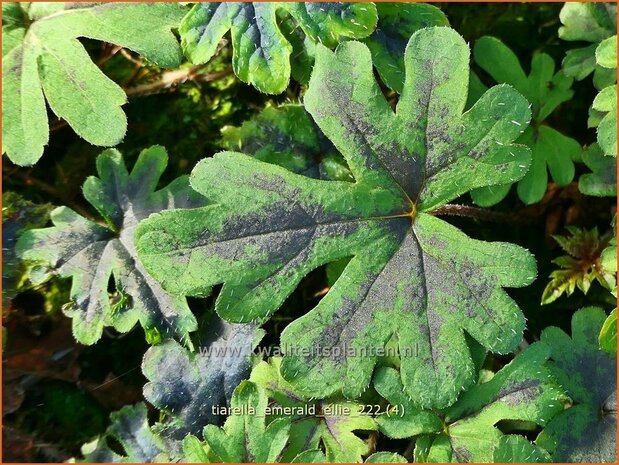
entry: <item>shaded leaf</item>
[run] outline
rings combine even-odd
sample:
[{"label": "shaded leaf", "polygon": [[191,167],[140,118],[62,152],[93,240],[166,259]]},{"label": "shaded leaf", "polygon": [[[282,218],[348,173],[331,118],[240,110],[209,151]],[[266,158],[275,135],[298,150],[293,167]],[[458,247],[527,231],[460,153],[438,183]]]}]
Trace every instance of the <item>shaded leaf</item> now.
[{"label": "shaded leaf", "polygon": [[293,172],[311,177],[318,178],[332,162],[328,161],[330,156],[341,159],[335,148],[322,134],[302,105],[287,104],[277,107],[267,107],[251,120],[245,122],[239,127],[226,126],[222,130],[222,143],[225,148],[253,155],[256,159],[281,166]]},{"label": "shaded leaf", "polygon": [[172,339],[161,344],[153,346],[146,352],[142,365],[142,371],[149,381],[144,387],[144,396],[151,404],[170,415],[159,429],[164,437],[179,441],[190,433],[199,437],[207,424],[221,424],[223,420],[216,407],[225,407],[229,404],[234,388],[249,375],[250,359],[253,350],[265,333],[255,325],[248,324],[244,325],[231,324],[215,317],[208,324],[207,329],[196,352],[191,352]]},{"label": "shaded leaf", "polygon": [[617,364],[616,355],[600,350],[598,344],[598,335],[606,316],[600,308],[589,307],[577,311],[572,318],[572,338],[556,327],[546,328],[541,335],[542,342],[550,347],[551,355],[550,369],[553,375],[562,386],[573,401],[573,406],[562,412],[546,426],[537,438],[536,443],[550,452],[554,462],[616,462],[617,410],[617,382],[616,378]]},{"label": "shaded leaf", "polygon": [[[149,429],[146,407],[142,402],[131,406],[126,406],[110,415],[110,425],[104,435],[83,446],[81,451],[84,457],[84,462],[93,463],[101,462],[124,463],[140,463],[153,462],[164,450],[163,442]],[[122,447],[125,454],[121,455],[113,450],[108,443],[109,438],[114,438]]]},{"label": "shaded leaf", "polygon": [[[353,257],[338,280],[316,308],[287,326],[281,338],[286,353],[281,374],[307,395],[325,397],[341,389],[346,397],[355,398],[368,386],[377,357],[370,354],[396,334],[403,353],[401,372],[406,392],[423,406],[447,406],[455,400],[459,391],[473,382],[473,372],[463,330],[489,350],[508,353],[520,342],[524,324],[522,313],[501,287],[520,287],[533,281],[536,272],[533,257],[525,250],[511,244],[475,241],[430,213],[472,188],[510,182],[521,178],[528,167],[529,149],[511,143],[527,125],[530,115],[527,102],[509,86],[497,86],[487,91],[469,111],[463,114],[468,80],[469,52],[464,40],[451,29],[438,27],[419,30],[409,41],[405,57],[407,81],[394,114],[373,77],[370,51],[361,43],[345,42],[334,52],[318,45],[314,70],[304,103],[318,126],[346,159],[356,183],[309,179],[241,154],[226,152],[200,162],[192,172],[191,185],[217,203],[205,209],[154,215],[137,232],[140,256],[151,273],[172,291],[190,295],[213,284],[224,283],[215,308],[222,318],[239,322],[268,319],[309,271],[340,258]],[[351,348],[359,353],[362,348],[371,355],[350,355]],[[314,348],[328,348],[327,355]],[[417,354],[408,353],[417,346]]]},{"label": "shaded leaf", "polygon": [[[534,344],[518,355],[490,380],[473,386],[462,394],[454,405],[441,412],[427,412],[404,405],[403,418],[383,415],[377,419],[383,432],[388,435],[397,431],[397,424],[414,424],[419,416],[419,427],[408,431],[414,435],[423,434],[417,440],[415,455],[416,461],[431,462],[492,462],[495,451],[501,446],[503,434],[496,426],[501,420],[517,420],[533,422],[542,426],[563,409],[564,394],[551,378],[544,364],[549,355],[549,348],[542,344]],[[382,367],[377,374],[384,373],[375,380],[376,389],[383,395],[388,394],[387,399],[391,405],[400,401],[395,394],[402,386],[397,376],[385,375],[396,370]],[[435,415],[433,421],[421,418]],[[403,437],[397,433],[395,437]]]},{"label": "shaded leaf", "polygon": [[617,195],[617,160],[613,157],[608,157],[603,154],[598,144],[594,144],[583,152],[583,161],[588,168],[592,171],[592,173],[584,174],[579,178],[579,189],[584,195],[599,196],[608,196],[613,197]]},{"label": "shaded leaf", "polygon": [[[93,145],[106,146],[115,145],[121,141],[126,131],[126,117],[121,107],[127,100],[123,90],[106,76],[91,60],[87,52],[77,39],[81,37],[108,42],[133,50],[159,66],[174,67],[180,65],[181,51],[172,30],[182,18],[185,9],[176,4],[116,3],[22,3],[18,7],[6,6],[12,13],[3,18],[2,131],[3,152],[17,165],[33,165],[41,156],[49,137],[46,101],[55,114],[66,121],[78,135]],[[8,44],[3,43],[6,36]]]},{"label": "shaded leaf", "polygon": [[17,240],[25,230],[43,227],[49,220],[49,215],[52,208],[51,204],[36,204],[25,199],[18,194],[11,192],[4,192],[2,196],[2,305],[4,309],[8,309],[11,301],[23,284],[25,280],[26,271],[22,266],[16,251]]},{"label": "shaded leaf", "polygon": [[568,50],[565,57],[562,62],[562,69],[566,75],[580,81],[584,79],[589,75],[596,70],[596,64],[595,51],[598,45],[594,44],[586,47]]},{"label": "shaded leaf", "polygon": [[262,92],[276,94],[283,92],[288,85],[291,72],[290,58],[293,48],[289,40],[283,33],[278,23],[278,14],[288,14],[296,21],[303,32],[312,42],[334,47],[344,38],[366,38],[375,28],[377,20],[376,7],[371,3],[330,3],[326,2],[306,3],[296,2],[282,3],[260,2],[203,2],[195,4],[182,22],[179,29],[185,54],[196,64],[205,63],[216,53],[219,42],[227,32],[231,32],[233,50],[233,70],[242,81],[253,85]]},{"label": "shaded leaf", "polygon": [[[17,245],[18,254],[34,268],[30,275],[32,280],[41,281],[53,275],[72,279],[71,300],[64,308],[65,314],[73,319],[73,332],[78,341],[85,344],[93,344],[100,338],[104,326],[112,326],[122,332],[129,331],[138,320],[146,330],[164,335],[172,335],[188,341],[187,334],[198,327],[184,297],[168,293],[143,268],[136,254],[133,234],[138,221],[166,208],[187,207],[204,204],[203,198],[191,190],[186,177],[179,178],[161,190],[155,191],[160,175],[164,172],[167,162],[167,155],[163,147],[155,146],[142,151],[132,171],[128,172],[120,152],[106,149],[97,159],[98,177],[89,177],[84,184],[83,192],[86,199],[98,212],[104,220],[104,224],[95,223],[66,207],[60,207],[52,211],[51,216],[54,227],[29,230],[22,235]],[[108,285],[113,276],[116,293],[108,294]]]},{"label": "shaded leaf", "polygon": [[571,295],[577,288],[586,294],[592,284],[596,281],[608,290],[613,290],[616,286],[616,270],[607,269],[602,262],[602,253],[609,242],[610,237],[601,237],[596,227],[591,230],[582,229],[572,226],[567,226],[568,236],[552,236],[567,254],[554,259],[553,263],[560,266],[560,269],[553,271],[550,275],[551,280],[544,290],[542,297],[542,304],[548,304],[554,301],[564,294]]},{"label": "shaded leaf", "polygon": [[444,13],[435,6],[423,3],[386,3],[378,2],[376,6],[378,17],[378,22],[376,28],[370,36],[363,41],[368,47],[372,55],[372,60],[384,83],[390,88],[399,93],[402,93],[405,76],[404,51],[411,36],[420,29],[433,26],[449,26],[448,21]]},{"label": "shaded leaf", "polygon": [[[531,126],[517,141],[530,147],[532,151],[532,162],[529,170],[522,180],[518,182],[518,195],[527,205],[540,201],[547,190],[548,172],[558,186],[566,186],[572,181],[575,171],[573,160],[581,158],[581,145],[575,140],[542,123],[560,104],[571,99],[574,93],[571,89],[572,79],[565,76],[562,71],[555,73],[553,60],[549,55],[542,53],[535,54],[532,60],[530,74],[526,75],[516,55],[498,39],[486,36],[481,38],[475,43],[474,52],[475,61],[483,69],[490,74],[495,81],[512,85],[531,103],[533,120],[536,124]],[[473,191],[472,196],[476,203],[483,206],[493,205],[503,199],[509,191],[509,185],[498,187],[489,187]]]}]

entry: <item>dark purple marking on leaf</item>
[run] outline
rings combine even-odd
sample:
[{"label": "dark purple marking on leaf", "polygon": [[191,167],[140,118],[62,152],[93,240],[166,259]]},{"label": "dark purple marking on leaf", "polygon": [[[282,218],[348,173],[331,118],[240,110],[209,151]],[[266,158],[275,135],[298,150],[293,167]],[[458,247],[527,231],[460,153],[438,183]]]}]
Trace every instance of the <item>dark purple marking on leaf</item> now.
[{"label": "dark purple marking on leaf", "polygon": [[173,340],[169,340],[162,344],[150,348],[145,355],[142,368],[149,381],[144,387],[144,395],[147,400],[158,408],[170,413],[170,419],[164,423],[163,434],[167,437],[180,441],[189,433],[201,437],[203,428],[208,424],[222,425],[224,418],[213,413],[213,407],[222,407],[228,405],[232,396],[232,392],[240,382],[248,377],[250,365],[250,355],[262,336],[262,332],[254,324],[231,324],[214,316],[207,326],[207,331],[204,335],[197,352],[191,353]]}]

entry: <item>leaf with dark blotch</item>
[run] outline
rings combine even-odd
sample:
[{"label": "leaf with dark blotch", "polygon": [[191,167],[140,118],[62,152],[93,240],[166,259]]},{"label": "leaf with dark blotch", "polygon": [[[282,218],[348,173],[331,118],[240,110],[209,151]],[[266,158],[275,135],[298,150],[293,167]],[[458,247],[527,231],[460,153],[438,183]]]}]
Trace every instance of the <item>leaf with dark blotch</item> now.
[{"label": "leaf with dark blotch", "polygon": [[508,85],[495,86],[486,92],[469,111],[462,113],[467,97],[469,50],[463,39],[452,29],[438,27],[419,30],[411,39],[405,53],[406,83],[394,113],[374,78],[370,53],[365,45],[351,41],[340,45],[335,53],[318,44],[314,70],[304,102],[313,119],[345,159],[356,182],[342,182],[311,179],[238,153],[225,152],[201,161],[192,172],[191,185],[216,203],[204,209],[176,211],[155,215],[137,229],[139,255],[149,271],[171,291],[190,295],[216,283],[224,283],[215,308],[222,318],[241,323],[270,317],[311,270],[340,258],[354,257],[318,306],[286,327],[281,338],[286,354],[282,366],[283,376],[306,394],[322,398],[342,389],[345,397],[356,398],[369,384],[377,358],[374,354],[396,334],[403,353],[401,374],[407,394],[423,406],[445,406],[454,402],[459,392],[473,382],[472,360],[466,349],[465,331],[489,350],[506,353],[514,349],[521,339],[525,321],[519,309],[502,288],[525,286],[536,277],[535,261],[527,251],[515,245],[474,240],[432,214],[436,209],[474,188],[511,182],[521,178],[529,167],[529,149],[512,143],[527,126],[530,116],[527,101]]},{"label": "leaf with dark blotch", "polygon": [[[161,335],[176,336],[186,341],[189,332],[196,329],[197,323],[183,296],[170,294],[144,270],[136,254],[133,234],[138,222],[153,213],[169,208],[182,208],[205,204],[203,197],[191,190],[186,177],[179,178],[161,190],[155,191],[160,175],[164,172],[167,162],[165,148],[154,146],[142,152],[131,173],[128,172],[120,152],[108,149],[97,158],[98,177],[89,177],[83,187],[84,197],[106,221],[100,224],[79,215],[68,207],[59,207],[50,213],[54,227],[30,230],[22,235],[16,247],[21,258],[32,265],[31,279],[43,280],[53,275],[72,279],[71,300],[64,308],[65,314],[73,319],[73,332],[78,341],[85,344],[93,344],[99,339],[105,326],[112,326],[122,332],[129,331],[139,320],[143,327]],[[113,277],[116,293],[108,294],[108,284]]]},{"label": "leaf with dark blotch", "polygon": [[201,2],[196,4],[183,20],[179,29],[185,54],[196,64],[205,63],[216,53],[219,42],[227,32],[231,32],[233,51],[233,70],[242,81],[253,85],[262,92],[276,94],[283,92],[289,83],[291,71],[290,58],[293,48],[288,37],[284,35],[278,23],[278,14],[289,14],[312,42],[334,47],[345,38],[366,38],[375,28],[377,20],[376,8],[373,3],[357,3],[317,2],[313,3],[291,2]]},{"label": "leaf with dark blotch", "polygon": [[573,406],[563,412],[550,422],[537,438],[536,443],[550,452],[554,462],[587,462],[591,463],[608,462],[616,463],[617,409],[617,365],[616,354],[611,354],[600,349],[598,345],[598,335],[606,317],[604,311],[595,307],[587,307],[576,312],[572,318],[572,338],[557,327],[549,327],[543,331],[541,339],[551,350],[550,368],[553,375],[562,386],[573,401]]},{"label": "leaf with dark blotch", "polygon": [[612,3],[591,3],[568,2],[563,7],[560,13],[560,20],[562,24],[558,32],[560,38],[567,41],[577,41],[600,42],[612,34],[616,27],[616,6]]},{"label": "leaf with dark blotch", "polygon": [[181,20],[185,9],[177,4],[115,3],[24,3],[3,5],[2,35],[3,39],[2,62],[2,136],[3,150],[15,164],[32,165],[40,158],[49,138],[49,132],[46,102],[55,114],[66,121],[78,135],[93,145],[112,146],[120,142],[126,131],[126,117],[121,107],[127,100],[124,91],[104,74],[93,62],[77,38],[83,37],[111,43],[133,50],[160,67],[175,67],[180,64],[181,52],[178,42],[171,30]]},{"label": "leaf with dark blotch", "polygon": [[[549,55],[542,53],[534,54],[529,75],[525,74],[516,55],[498,39],[486,36],[477,41],[474,48],[475,62],[497,82],[510,84],[525,96],[531,104],[534,124],[516,141],[530,147],[532,151],[532,162],[529,171],[518,183],[517,191],[520,198],[527,204],[538,202],[546,192],[548,181],[548,172],[558,186],[566,186],[572,181],[575,171],[573,160],[579,160],[582,152],[580,144],[575,140],[542,123],[562,103],[571,99],[573,92],[571,88],[572,80],[561,71],[554,73],[554,62]],[[510,184],[502,186],[494,186],[473,191],[472,196],[476,203],[483,206],[490,206],[502,200],[509,192]]]},{"label": "leaf with dark blotch", "polygon": [[[362,462],[362,457],[369,452],[369,446],[365,441],[356,435],[354,431],[370,431],[378,429],[376,423],[370,415],[363,411],[363,405],[357,402],[348,401],[339,396],[317,401],[313,400],[297,390],[280,375],[281,358],[272,358],[268,363],[262,362],[253,369],[250,380],[265,389],[273,405],[291,409],[292,413],[275,416],[289,418],[292,422],[290,430],[290,440],[281,458],[283,462],[292,460],[305,450],[324,448],[327,462],[342,463]],[[313,408],[313,413],[305,414],[304,409]]]},{"label": "leaf with dark blotch", "polygon": [[234,388],[249,375],[250,359],[253,350],[264,334],[255,324],[230,324],[214,316],[196,352],[191,352],[172,339],[152,347],[146,352],[142,365],[143,373],[149,381],[144,387],[144,397],[152,404],[169,415],[160,428],[162,436],[179,441],[189,433],[200,437],[204,427],[208,424],[221,424],[223,419],[217,412],[216,407],[225,407],[229,404]]},{"label": "leaf with dark blotch", "polygon": [[[110,425],[104,434],[93,441],[82,446],[83,461],[89,463],[147,463],[155,461],[159,457],[165,458],[164,446],[161,440],[151,430],[148,423],[146,406],[141,402],[132,406],[126,406],[110,415]],[[122,446],[124,454],[120,454],[112,449],[108,442],[108,438],[112,438]]]},{"label": "leaf with dark blotch", "polygon": [[435,6],[423,3],[384,3],[380,2],[376,4],[378,15],[377,27],[371,35],[363,41],[371,51],[373,62],[385,85],[401,94],[405,78],[404,61],[404,52],[409,39],[413,34],[420,29],[433,26],[448,26],[448,20],[444,13]]},{"label": "leaf with dark blotch", "polygon": [[568,41],[579,41],[590,42],[595,45],[573,49],[568,51],[563,61],[562,66],[566,74],[578,80],[582,80],[594,71],[594,83],[598,89],[608,86],[596,83],[604,73],[603,69],[596,64],[596,51],[599,45],[616,33],[617,25],[616,21],[617,13],[616,4],[609,3],[566,2],[560,13],[560,20],[563,26],[559,28],[558,34],[561,39]]},{"label": "leaf with dark blotch", "polygon": [[583,153],[583,161],[588,168],[593,172],[584,174],[579,178],[579,189],[584,195],[613,197],[617,195],[617,161],[615,157],[605,156],[597,143],[592,145]]},{"label": "leaf with dark blotch", "polygon": [[399,397],[398,390],[403,388],[393,368],[380,368],[375,379],[375,388],[393,405],[403,405],[403,416],[383,414],[377,418],[381,431],[391,437],[421,436],[417,439],[416,461],[433,461],[440,457],[442,461],[471,462],[491,462],[495,453],[505,437],[496,425],[503,420],[517,420],[533,422],[543,426],[564,408],[565,396],[543,365],[549,355],[549,348],[541,344],[534,344],[516,356],[514,360],[499,371],[488,381],[475,385],[463,393],[455,404],[442,412],[423,411]]}]

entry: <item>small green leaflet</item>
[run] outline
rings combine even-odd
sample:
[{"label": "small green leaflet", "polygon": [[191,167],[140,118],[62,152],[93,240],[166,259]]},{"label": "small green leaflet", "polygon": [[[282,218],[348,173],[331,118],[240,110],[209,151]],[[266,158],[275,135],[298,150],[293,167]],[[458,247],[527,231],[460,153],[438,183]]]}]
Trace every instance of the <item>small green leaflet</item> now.
[{"label": "small green leaflet", "polygon": [[376,6],[372,3],[317,2],[313,3],[291,2],[201,2],[195,4],[182,21],[179,29],[184,52],[194,64],[206,63],[216,52],[220,41],[227,32],[231,32],[233,52],[233,70],[242,81],[253,85],[260,91],[271,94],[278,94],[284,91],[288,85],[291,72],[290,58],[293,48],[289,38],[281,31],[279,22],[292,16],[309,41],[334,48],[342,39],[367,37],[376,27],[377,19]]},{"label": "small green leaflet", "polygon": [[200,436],[204,427],[208,424],[221,424],[221,418],[212,409],[216,407],[225,407],[229,402],[235,387],[249,375],[250,359],[253,350],[265,333],[252,324],[241,325],[228,323],[214,316],[208,323],[207,332],[201,336],[201,342],[197,351],[192,353],[172,339],[151,347],[145,354],[142,365],[142,371],[149,381],[144,387],[144,397],[152,404],[169,415],[168,419],[157,428],[164,437],[180,441],[189,433]]},{"label": "small green leaflet", "polygon": [[351,41],[340,45],[335,53],[317,45],[316,62],[304,104],[318,126],[346,160],[356,182],[315,180],[239,153],[225,152],[201,161],[191,173],[191,186],[215,203],[204,209],[175,211],[153,216],[139,227],[136,236],[140,257],[147,268],[170,292],[192,295],[209,286],[224,282],[215,309],[226,320],[242,322],[268,319],[309,271],[340,258],[353,257],[331,290],[312,311],[285,327],[281,340],[286,356],[282,364],[282,375],[307,395],[324,398],[342,389],[346,398],[357,398],[369,384],[377,356],[372,354],[396,334],[403,353],[401,374],[406,392],[423,406],[448,406],[473,380],[472,362],[463,333],[467,332],[488,350],[505,353],[514,349],[521,340],[525,320],[517,306],[502,288],[525,286],[537,276],[534,258],[525,250],[512,244],[476,241],[431,214],[436,209],[473,188],[512,182],[525,175],[531,155],[527,147],[511,144],[527,126],[530,116],[527,101],[511,87],[502,84],[487,91],[467,113],[462,113],[467,97],[469,50],[463,39],[450,28],[434,27],[415,32],[406,49],[406,83],[395,113],[374,81],[370,52],[365,45]]},{"label": "small green leaflet", "polygon": [[[54,275],[72,278],[71,302],[65,306],[64,312],[73,319],[74,337],[83,344],[93,344],[101,337],[103,326],[112,326],[122,332],[129,331],[137,321],[154,337],[173,335],[188,343],[188,333],[196,329],[197,323],[184,298],[167,292],[144,270],[136,254],[133,234],[139,221],[153,213],[169,208],[177,208],[204,205],[204,199],[190,188],[186,177],[181,177],[159,191],[154,191],[167,164],[167,154],[162,147],[154,146],[141,152],[132,172],[128,172],[121,154],[113,149],[104,151],[97,159],[98,177],[89,177],[83,185],[84,198],[98,211],[105,223],[100,224],[83,217],[67,207],[58,207],[50,213],[54,227],[29,230],[20,237],[17,246],[18,255],[33,266],[30,279],[39,283]],[[117,293],[109,296],[108,283],[113,276]]]},{"label": "small green leaflet", "polygon": [[607,352],[617,354],[617,309],[615,308],[606,319],[600,331],[599,338],[598,336],[599,344],[601,349]]},{"label": "small green leaflet", "polygon": [[617,85],[613,85],[607,87],[600,91],[592,103],[589,121],[590,126],[597,126],[597,136],[598,144],[606,156],[617,157]]},{"label": "small green leaflet", "polygon": [[595,57],[596,55],[596,63],[600,66],[605,68],[612,69],[617,67],[617,37],[618,36],[614,35],[602,41],[596,50]]},{"label": "small green leaflet", "polygon": [[396,370],[384,367],[377,370],[374,380],[375,389],[393,405],[400,405],[404,416],[382,414],[377,418],[381,431],[390,437],[401,438],[422,435],[417,439],[415,453],[416,461],[431,462],[439,459],[445,462],[492,462],[494,453],[502,446],[504,435],[496,426],[500,420],[513,420],[530,421],[542,426],[563,409],[565,397],[543,364],[549,356],[549,348],[542,344],[534,344],[521,353],[490,380],[473,386],[462,394],[454,405],[441,412],[420,410],[414,403],[402,397],[403,387]]},{"label": "small green leaflet", "polygon": [[605,156],[599,145],[596,142],[585,150],[582,157],[584,163],[592,172],[580,176],[579,181],[579,189],[584,195],[616,197],[617,193],[617,160],[615,157]]},{"label": "small green leaflet", "polygon": [[376,7],[378,14],[378,23],[373,33],[363,41],[371,51],[373,63],[385,85],[401,94],[405,78],[404,61],[404,52],[410,37],[420,29],[433,26],[449,26],[448,21],[444,13],[435,6],[423,3],[405,3],[377,2]]},{"label": "small green leaflet", "polygon": [[49,132],[46,102],[55,114],[66,121],[78,135],[93,145],[110,146],[118,144],[125,135],[127,121],[121,107],[126,101],[126,95],[120,87],[104,75],[91,59],[77,38],[83,37],[112,43],[133,50],[158,66],[175,67],[179,65],[182,55],[179,45],[171,29],[177,26],[186,9],[174,3],[78,3],[24,2],[2,4],[2,36],[3,40],[2,61],[2,134],[3,150],[14,163],[24,166],[36,163],[41,156],[49,138]]},{"label": "small green leaflet", "polygon": [[250,380],[265,389],[269,397],[275,405],[290,409],[294,412],[313,407],[315,415],[291,414],[284,414],[277,416],[291,419],[290,438],[289,443],[281,459],[285,462],[290,461],[307,449],[317,449],[321,446],[326,450],[326,461],[333,463],[346,463],[363,462],[362,457],[369,452],[368,444],[353,433],[357,430],[369,431],[377,429],[377,425],[373,418],[363,411],[363,404],[347,401],[339,396],[319,401],[313,401],[298,391],[280,375],[281,358],[272,358],[269,363],[262,362],[253,369]]},{"label": "small green leaflet", "polygon": [[198,458],[205,462],[244,463],[267,463],[278,462],[288,439],[291,422],[290,418],[282,418],[276,419],[267,424],[266,412],[268,404],[267,395],[263,388],[249,381],[242,381],[234,391],[231,402],[230,407],[232,413],[228,418],[222,428],[214,425],[209,425],[204,428],[204,434],[206,448],[201,450],[201,445],[197,444],[195,436],[188,436],[184,441],[184,453],[192,458]]},{"label": "small green leaflet", "polygon": [[583,41],[592,43],[592,45],[568,51],[562,65],[564,72],[569,76],[581,81],[594,71],[594,85],[599,89],[607,86],[609,79],[615,79],[616,72],[610,73],[602,67],[596,65],[596,57],[599,44],[616,34],[617,7],[614,3],[606,2],[595,3],[591,2],[584,3],[572,2],[566,2],[560,13],[560,20],[563,25],[558,32],[560,38],[567,41]]},{"label": "small green leaflet", "polygon": [[572,338],[556,327],[550,327],[543,330],[541,341],[550,347],[551,355],[550,369],[552,374],[562,386],[573,401],[573,406],[562,412],[546,426],[535,442],[550,452],[554,462],[586,462],[590,463],[609,462],[616,463],[617,409],[617,381],[616,377],[617,365],[616,354],[610,354],[598,348],[598,335],[606,317],[605,313],[599,308],[589,307],[577,311],[572,318]]},{"label": "small green leaflet", "polygon": [[[546,192],[548,181],[548,171],[558,186],[565,186],[573,180],[575,169],[573,161],[581,158],[581,147],[577,141],[542,123],[561,103],[569,100],[573,95],[571,88],[572,80],[561,71],[554,73],[554,63],[551,57],[543,52],[533,56],[530,74],[526,75],[514,53],[498,39],[486,36],[477,41],[474,48],[475,62],[497,82],[510,84],[531,102],[534,125],[528,128],[518,141],[530,147],[532,151],[532,163],[530,169],[523,179],[519,181],[517,189],[519,197],[527,204],[538,202]],[[502,200],[507,194],[510,188],[510,183],[502,186],[494,186],[473,191],[472,196],[476,203],[483,206],[490,206]]]},{"label": "small green leaflet", "polygon": [[[126,406],[110,415],[110,425],[104,434],[93,441],[82,446],[81,452],[84,458],[83,462],[92,463],[145,463],[166,460],[164,445],[161,439],[152,432],[148,424],[146,405],[139,403],[132,406]],[[108,442],[108,438],[112,438],[122,446],[125,455],[120,455],[111,448]]]}]

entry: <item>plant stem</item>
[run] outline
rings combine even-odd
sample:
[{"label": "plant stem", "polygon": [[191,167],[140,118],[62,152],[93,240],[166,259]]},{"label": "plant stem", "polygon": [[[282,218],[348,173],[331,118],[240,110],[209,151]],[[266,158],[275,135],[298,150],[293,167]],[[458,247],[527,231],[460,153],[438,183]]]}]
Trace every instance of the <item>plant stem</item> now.
[{"label": "plant stem", "polygon": [[437,216],[457,216],[468,217],[480,220],[502,223],[528,223],[532,222],[532,219],[528,217],[520,215],[516,212],[510,214],[506,213],[498,212],[482,208],[465,205],[453,204],[446,204],[433,211],[433,214]]},{"label": "plant stem", "polygon": [[209,82],[217,80],[232,74],[232,69],[228,68],[221,71],[208,74],[203,74],[199,72],[207,65],[197,65],[189,68],[163,72],[156,81],[139,85],[125,89],[127,96],[132,97],[152,94],[164,91],[188,81],[203,82]]}]

